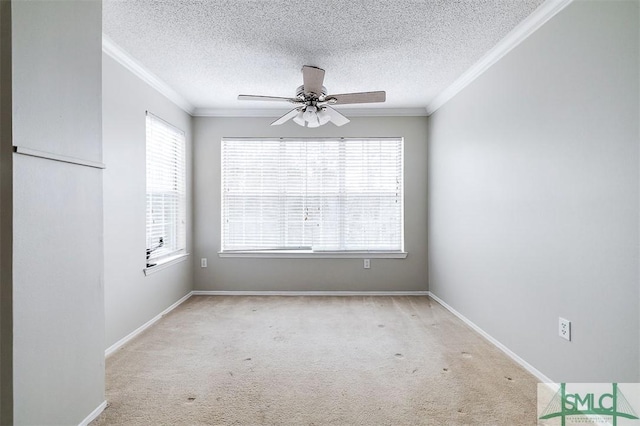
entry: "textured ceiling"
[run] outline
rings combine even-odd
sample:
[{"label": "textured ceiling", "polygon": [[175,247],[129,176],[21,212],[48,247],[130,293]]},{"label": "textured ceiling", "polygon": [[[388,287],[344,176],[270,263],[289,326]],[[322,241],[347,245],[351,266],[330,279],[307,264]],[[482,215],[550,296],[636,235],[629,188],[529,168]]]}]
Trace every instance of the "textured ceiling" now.
[{"label": "textured ceiling", "polygon": [[302,84],[301,65],[317,66],[326,69],[325,84],[329,93],[387,90],[387,103],[367,106],[386,108],[423,108],[494,46],[519,23],[534,11],[544,0],[312,0],[164,0],[103,0],[103,32],[135,59],[198,108],[233,109],[264,107],[283,108],[281,104],[236,101],[238,93],[294,97],[296,87]]}]

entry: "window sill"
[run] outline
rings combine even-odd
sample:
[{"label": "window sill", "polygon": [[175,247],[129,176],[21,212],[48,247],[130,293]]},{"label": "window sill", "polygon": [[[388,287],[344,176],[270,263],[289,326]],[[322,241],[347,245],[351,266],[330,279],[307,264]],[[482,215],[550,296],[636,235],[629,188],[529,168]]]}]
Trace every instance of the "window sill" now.
[{"label": "window sill", "polygon": [[160,261],[155,265],[151,267],[144,268],[143,271],[146,276],[150,275],[166,268],[170,266],[181,262],[187,260],[189,253],[184,253],[169,257]]},{"label": "window sill", "polygon": [[398,258],[405,259],[409,253],[392,251],[386,252],[382,251],[370,252],[323,252],[301,251],[235,251],[219,252],[218,256],[222,258],[236,258],[240,257],[251,258],[359,258]]}]

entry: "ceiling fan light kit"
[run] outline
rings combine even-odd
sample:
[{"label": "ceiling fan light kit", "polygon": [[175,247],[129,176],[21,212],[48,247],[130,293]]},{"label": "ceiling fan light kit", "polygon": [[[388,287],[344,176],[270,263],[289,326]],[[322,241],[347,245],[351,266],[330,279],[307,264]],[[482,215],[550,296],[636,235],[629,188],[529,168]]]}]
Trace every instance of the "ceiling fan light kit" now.
[{"label": "ceiling fan light kit", "polygon": [[327,91],[323,84],[325,71],[321,68],[305,65],[302,69],[304,85],[297,87],[295,98],[278,97],[255,95],[239,95],[237,100],[264,101],[273,101],[288,102],[294,104],[295,108],[273,122],[271,125],[280,125],[292,119],[297,124],[304,127],[316,128],[330,122],[337,126],[341,126],[351,121],[329,105],[336,105],[385,102],[387,94],[383,91],[352,93],[332,95],[327,95]]}]

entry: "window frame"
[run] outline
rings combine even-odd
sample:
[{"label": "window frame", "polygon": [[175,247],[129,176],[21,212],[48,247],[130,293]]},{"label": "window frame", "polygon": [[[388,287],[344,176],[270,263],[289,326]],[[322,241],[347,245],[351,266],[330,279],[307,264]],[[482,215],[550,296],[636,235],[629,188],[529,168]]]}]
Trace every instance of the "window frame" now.
[{"label": "window frame", "polygon": [[[220,174],[221,180],[220,185],[221,189],[220,196],[220,250],[217,256],[224,258],[250,257],[255,258],[391,258],[405,259],[408,254],[405,250],[405,227],[404,188],[405,184],[404,143],[404,137],[281,137],[222,137],[221,142]],[[269,141],[286,142],[287,140],[294,141],[351,141],[375,141],[388,140],[399,141],[402,147],[400,156],[402,176],[400,216],[401,240],[401,249],[397,250],[331,250],[315,251],[311,249],[278,249],[270,250],[266,249],[246,250],[223,250],[224,244],[224,222],[225,218],[224,211],[225,206],[224,195],[224,141]]]},{"label": "window frame", "polygon": [[[147,110],[145,116],[145,245],[146,249],[144,274],[148,275],[185,260],[189,254],[187,252],[187,152],[186,135],[184,131]],[[169,190],[176,198],[175,220],[172,221],[175,228],[175,247],[157,256],[149,255],[148,250],[154,246],[149,247],[149,190],[150,182],[149,175],[150,135],[151,127],[155,121],[170,131],[169,141],[174,144],[170,149],[176,152],[176,161],[169,166],[169,174],[174,173],[173,177],[175,190]],[[163,223],[167,222],[165,214]]]}]

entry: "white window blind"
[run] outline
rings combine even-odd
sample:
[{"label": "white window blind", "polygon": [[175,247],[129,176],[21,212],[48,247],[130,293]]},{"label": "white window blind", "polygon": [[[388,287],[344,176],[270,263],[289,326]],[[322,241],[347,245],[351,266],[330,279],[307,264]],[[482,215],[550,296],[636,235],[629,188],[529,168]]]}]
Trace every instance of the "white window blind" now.
[{"label": "white window blind", "polygon": [[222,140],[222,251],[288,250],[315,251],[403,251],[403,138],[355,139],[229,139]]},{"label": "white window blind", "polygon": [[185,137],[183,132],[147,111],[146,120],[146,232],[147,266],[152,266],[164,258],[184,252],[186,245],[186,216],[185,179]]}]

